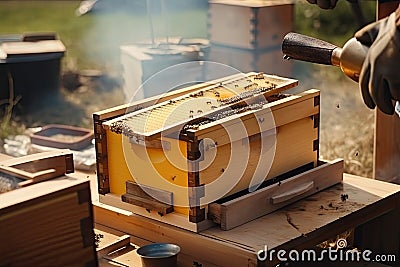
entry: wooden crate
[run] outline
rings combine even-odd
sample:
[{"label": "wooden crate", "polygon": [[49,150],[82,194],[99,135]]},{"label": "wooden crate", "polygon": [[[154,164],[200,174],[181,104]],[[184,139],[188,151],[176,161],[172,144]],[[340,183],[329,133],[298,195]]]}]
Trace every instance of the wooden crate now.
[{"label": "wooden crate", "polygon": [[230,0],[209,0],[208,21],[208,34],[210,41],[214,44],[229,46],[234,48],[255,49],[262,49],[274,47],[280,47],[283,38],[285,34],[293,30],[294,6],[294,2],[286,0],[274,1],[266,1],[254,0],[250,1]]},{"label": "wooden crate", "polygon": [[[278,91],[283,91],[296,85],[297,81],[281,77],[260,74],[282,84],[270,92],[273,96],[265,92],[260,94],[272,101],[262,106],[197,127],[190,127],[180,132],[182,125],[174,123],[165,127],[161,130],[148,130],[137,136],[127,136],[117,129],[123,120],[144,112],[173,104],[189,97],[205,96],[216,89],[212,86],[227,88],[243,81],[259,79],[260,73],[249,73],[243,76],[183,89],[176,93],[170,93],[164,100],[168,100],[157,104],[151,100],[130,105],[131,112],[127,112],[127,106],[112,109],[94,114],[95,132],[98,166],[99,192],[105,196],[100,196],[101,202],[125,208],[138,214],[194,231],[200,231],[211,226],[213,222],[207,219],[208,204],[218,199],[210,199],[213,188],[207,185],[217,183],[222,177],[239,180],[225,191],[217,193],[219,199],[236,194],[254,185],[254,179],[260,183],[265,181],[272,182],[276,177],[294,169],[306,166],[316,167],[318,158],[319,142],[319,90],[311,90],[295,95],[276,95]],[[193,117],[194,121],[207,115],[214,114],[220,111],[206,111]],[[232,156],[248,150],[248,158],[244,162],[242,157]],[[266,153],[273,145],[276,154]],[[238,134],[236,126],[243,127],[244,132]],[[270,159],[270,169],[262,165]],[[225,94],[225,100],[231,96],[225,91],[219,91]],[[272,117],[274,124],[268,123]],[[207,102],[214,101],[211,96]],[[184,169],[177,165],[183,163]],[[154,120],[161,119],[159,114]],[[262,144],[267,147],[261,150]],[[258,162],[263,166],[259,169]]]},{"label": "wooden crate", "polygon": [[[63,175],[41,182],[37,181],[33,184],[0,194],[0,234],[2,241],[0,245],[0,266],[98,266],[94,241],[93,218],[89,180],[73,178]],[[13,165],[22,169],[29,170],[28,164],[21,164],[21,157],[4,161],[4,163],[19,162],[19,164]],[[32,168],[38,168],[42,163],[36,157],[36,161],[31,162]],[[57,158],[53,166],[56,170],[60,170],[60,158]],[[9,167],[10,172],[15,168]]]}]

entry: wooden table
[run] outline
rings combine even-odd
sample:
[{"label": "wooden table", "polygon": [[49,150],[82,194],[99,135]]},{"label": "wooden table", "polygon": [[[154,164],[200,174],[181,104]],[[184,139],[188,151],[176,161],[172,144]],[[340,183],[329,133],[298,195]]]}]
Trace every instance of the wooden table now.
[{"label": "wooden table", "polygon": [[[136,248],[152,242],[169,242],[177,244],[181,247],[181,252],[178,256],[179,266],[272,266],[278,262],[262,261],[257,260],[257,252],[267,246],[269,250],[276,250],[309,249],[350,229],[353,234],[353,238],[348,238],[348,242],[361,250],[368,249],[375,253],[387,255],[395,255],[398,261],[400,256],[400,185],[393,184],[381,181],[345,174],[343,182],[255,220],[228,231],[220,230],[218,226],[199,233],[195,233],[143,217],[130,212],[100,203],[98,199],[96,175],[92,173],[76,172],[66,176],[90,179],[93,206],[95,222],[95,232],[104,236],[100,240],[99,249],[106,247],[122,236],[128,234],[131,246],[116,253],[106,256],[107,260],[99,256],[99,266],[142,266],[140,259],[136,252]],[[0,160],[9,159],[6,155],[0,154]],[[337,266],[336,262],[331,266]],[[348,266],[354,266],[353,262]]]},{"label": "wooden table", "polygon": [[[393,184],[371,179],[345,174],[343,182],[272,213],[228,231],[223,231],[216,227],[207,230],[200,233],[195,233],[133,214],[127,211],[108,206],[94,201],[95,231],[108,235],[104,239],[115,239],[119,236],[126,234],[130,235],[130,240],[136,247],[153,242],[169,242],[177,244],[181,247],[181,252],[178,256],[179,266],[273,266],[272,262],[266,261],[262,262],[257,260],[257,252],[267,245],[269,250],[273,249],[278,250],[309,249],[348,230],[355,234],[347,241],[362,250],[368,249],[375,253],[390,255],[396,255],[396,259],[400,260],[400,185]],[[127,253],[115,256],[114,260],[129,266],[141,266],[140,259],[135,250],[131,250]],[[100,266],[107,266],[110,261],[100,260]],[[107,244],[100,241],[100,248]],[[348,266],[355,266],[354,263]],[[345,201],[342,199],[348,197]]]}]

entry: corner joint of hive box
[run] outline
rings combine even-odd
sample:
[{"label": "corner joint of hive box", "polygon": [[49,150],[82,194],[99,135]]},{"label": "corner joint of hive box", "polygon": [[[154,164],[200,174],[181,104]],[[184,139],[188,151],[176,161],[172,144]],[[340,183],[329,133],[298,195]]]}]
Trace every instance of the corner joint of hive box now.
[{"label": "corner joint of hive box", "polygon": [[318,151],[319,149],[319,139],[315,139],[313,142],[313,151]]},{"label": "corner joint of hive box", "polygon": [[312,115],[312,117],[314,124],[314,128],[319,128],[320,122],[320,115],[318,114],[314,114],[316,115]]},{"label": "corner joint of hive box", "polygon": [[192,143],[197,141],[196,130],[190,129],[184,129],[186,130],[182,130],[179,134],[179,139],[183,141],[189,142],[193,142]]},{"label": "corner joint of hive box", "polygon": [[320,104],[320,95],[318,95],[314,97],[314,106],[319,106]]}]

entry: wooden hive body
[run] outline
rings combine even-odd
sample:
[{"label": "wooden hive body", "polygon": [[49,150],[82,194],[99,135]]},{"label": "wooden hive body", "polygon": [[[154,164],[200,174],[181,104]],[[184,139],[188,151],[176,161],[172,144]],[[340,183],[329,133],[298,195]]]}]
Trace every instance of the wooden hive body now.
[{"label": "wooden hive body", "polygon": [[[210,41],[214,44],[228,46],[233,48],[252,49],[268,49],[279,46],[279,48],[284,35],[293,29],[294,2],[289,0],[267,1],[261,1],[257,0],[251,1],[229,0],[215,0],[209,1],[208,20],[208,33]],[[236,29],[228,31],[226,29]]]},{"label": "wooden hive body", "polygon": [[10,177],[23,179],[15,189],[0,194],[0,234],[1,238],[0,247],[0,266],[98,266],[93,229],[94,223],[89,179],[64,175],[73,172],[72,152],[66,150],[54,151],[33,154],[17,158],[10,158],[0,161],[0,176],[6,174]]},{"label": "wooden hive body", "polygon": [[[295,95],[278,93],[297,85],[297,81],[281,77],[252,73],[248,73],[244,76],[232,77],[172,92],[158,103],[153,99],[94,114],[95,129],[98,157],[99,192],[106,195],[102,199],[109,204],[119,205],[143,215],[180,226],[196,231],[210,224],[207,218],[208,204],[246,190],[261,183],[271,181],[276,177],[290,171],[307,165],[313,167],[317,165],[318,156],[319,116],[319,90],[311,90]],[[267,81],[271,87],[267,91],[262,83]],[[249,91],[256,92],[246,99]],[[185,226],[176,222],[186,220]],[[146,123],[137,122],[142,118]],[[265,91],[256,91],[263,87]],[[252,88],[248,86],[255,83]]]}]

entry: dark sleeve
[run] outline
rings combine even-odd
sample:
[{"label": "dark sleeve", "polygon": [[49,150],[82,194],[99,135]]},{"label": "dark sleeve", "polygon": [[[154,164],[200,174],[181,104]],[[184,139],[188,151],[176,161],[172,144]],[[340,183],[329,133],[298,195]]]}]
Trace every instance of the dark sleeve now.
[{"label": "dark sleeve", "polygon": [[399,0],[378,0],[379,3],[393,2],[399,2]]}]

